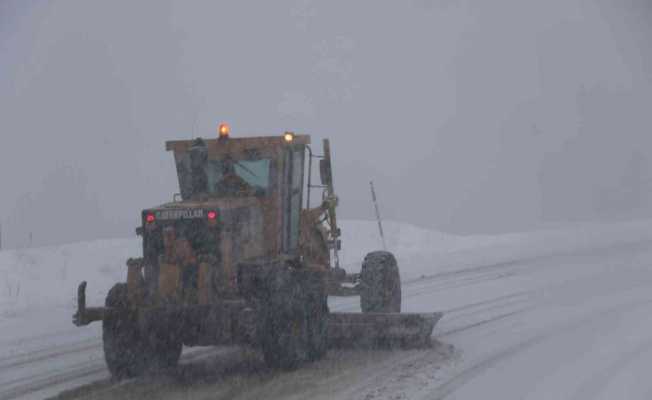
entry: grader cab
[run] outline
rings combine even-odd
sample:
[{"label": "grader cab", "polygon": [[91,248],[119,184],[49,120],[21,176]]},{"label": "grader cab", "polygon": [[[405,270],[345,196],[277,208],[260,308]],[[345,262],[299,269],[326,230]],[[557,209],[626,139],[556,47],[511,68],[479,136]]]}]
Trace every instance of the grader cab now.
[{"label": "grader cab", "polygon": [[[166,142],[166,149],[174,154],[180,190],[172,202],[144,210],[138,233],[142,236],[143,257],[127,260],[127,283],[118,283],[108,293],[104,307],[86,307],[84,281],[78,288],[78,310],[72,321],[79,326],[102,320],[105,360],[112,375],[117,378],[137,376],[150,368],[173,367],[178,362],[182,347],[230,344],[247,344],[261,349],[265,360],[271,367],[294,368],[305,362],[320,359],[330,346],[373,345],[424,345],[428,343],[433,329],[442,314],[400,314],[401,290],[399,272],[394,255],[385,251],[372,252],[365,257],[360,273],[348,274],[339,266],[340,232],[336,216],[337,198],[334,194],[329,141],[324,139],[323,155],[313,155],[309,136],[287,132],[282,136],[231,138],[226,125],[220,125],[217,138]],[[359,296],[363,313],[330,313],[327,300],[328,296]],[[319,161],[320,184],[312,182],[313,161]],[[311,190],[320,189],[319,204],[311,205]]]}]

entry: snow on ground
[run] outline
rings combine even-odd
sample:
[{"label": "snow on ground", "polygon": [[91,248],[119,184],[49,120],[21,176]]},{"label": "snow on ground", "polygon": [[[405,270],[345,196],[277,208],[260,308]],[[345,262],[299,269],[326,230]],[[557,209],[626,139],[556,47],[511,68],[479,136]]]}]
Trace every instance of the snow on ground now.
[{"label": "snow on ground", "polygon": [[[137,238],[94,241],[30,249],[7,250],[0,252],[0,323],[4,324],[19,320],[37,319],[40,315],[57,310],[73,311],[76,306],[76,290],[80,281],[88,280],[87,301],[89,305],[103,305],[104,297],[113,284],[126,278],[125,260],[141,255],[141,241]],[[647,221],[610,225],[584,225],[573,228],[492,236],[455,236],[397,222],[386,222],[384,226],[388,249],[396,254],[404,281],[475,265],[483,265],[535,257],[540,255],[635,241],[652,239],[652,223]],[[343,221],[342,226],[343,236],[342,265],[350,272],[358,271],[365,253],[382,248],[376,221]]]},{"label": "snow on ground", "polygon": [[[397,255],[404,283],[404,311],[446,311],[445,316],[434,331],[437,341],[455,346],[452,355],[440,350],[386,354],[337,354],[298,374],[324,375],[323,365],[333,364],[329,373],[348,383],[339,389],[338,398],[396,398],[445,398],[472,399],[481,397],[542,399],[649,398],[652,391],[642,372],[634,373],[652,359],[652,229],[652,220],[608,225],[595,224],[497,236],[453,236],[391,221],[385,224],[388,248]],[[72,327],[76,288],[80,280],[88,280],[88,305],[100,305],[110,286],[126,277],[125,259],[141,255],[139,239],[97,241],[45,248],[12,250],[0,253],[0,399],[37,398],[108,377],[101,353],[100,323],[81,328]],[[342,264],[351,272],[357,271],[364,254],[380,247],[375,221],[346,221],[342,224],[343,240]],[[332,310],[359,310],[355,299],[332,299]],[[339,386],[326,385],[328,391],[309,393],[313,398],[328,398]],[[273,382],[284,382],[295,375],[275,376]],[[404,365],[404,375],[396,376],[396,365]],[[293,397],[284,389],[276,398]],[[260,386],[274,393],[268,381]],[[374,378],[385,383],[375,388]]]}]

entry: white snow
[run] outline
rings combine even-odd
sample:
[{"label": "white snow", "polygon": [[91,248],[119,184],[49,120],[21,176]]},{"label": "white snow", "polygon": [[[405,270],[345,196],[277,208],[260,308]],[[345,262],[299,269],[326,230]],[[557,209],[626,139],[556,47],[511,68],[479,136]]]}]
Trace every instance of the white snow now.
[{"label": "white snow", "polygon": [[[533,232],[494,236],[453,236],[397,222],[384,223],[388,248],[397,255],[404,284],[404,311],[446,311],[445,316],[435,329],[435,339],[455,346],[455,356],[433,374],[417,371],[410,379],[418,381],[406,395],[410,398],[591,399],[644,399],[652,396],[652,382],[644,375],[652,359],[652,220],[626,223],[584,225]],[[0,399],[42,397],[108,376],[101,356],[100,323],[77,329],[71,323],[78,282],[88,280],[88,305],[101,305],[110,286],[126,277],[125,259],[141,255],[139,238],[76,243],[62,246],[2,251],[0,257]],[[364,254],[380,247],[375,221],[344,221],[342,263],[351,272],[357,271]],[[332,309],[355,310],[358,306],[354,299],[331,299]],[[396,385],[376,398],[391,398],[403,385]]]}]

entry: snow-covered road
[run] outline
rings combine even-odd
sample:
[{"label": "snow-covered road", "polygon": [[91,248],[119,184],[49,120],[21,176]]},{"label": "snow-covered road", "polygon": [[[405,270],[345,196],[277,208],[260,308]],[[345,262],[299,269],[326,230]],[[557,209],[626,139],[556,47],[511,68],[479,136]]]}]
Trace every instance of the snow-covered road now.
[{"label": "snow-covered road", "polygon": [[[331,350],[326,359],[295,372],[272,372],[265,369],[257,356],[233,348],[185,350],[182,366],[168,374],[111,385],[102,358],[99,323],[82,329],[70,326],[71,305],[56,307],[25,307],[25,314],[8,316],[0,320],[0,399],[41,398],[77,387],[62,398],[132,398],[329,399],[333,398],[372,399],[652,399],[652,382],[645,374],[652,361],[652,222],[635,224],[502,237],[455,240],[431,236],[429,241],[403,237],[429,234],[395,226],[393,244],[404,272],[404,311],[445,311],[445,315],[435,329],[435,344],[431,349],[403,351]],[[355,299],[332,299],[332,310],[358,310]],[[367,228],[358,226],[357,250],[362,254],[375,244],[360,237]],[[352,251],[349,260],[360,256]]]},{"label": "snow-covered road", "polygon": [[[519,310],[505,318],[489,322],[442,338],[461,352],[458,359],[439,376],[443,382],[428,389],[428,398],[472,399],[489,394],[491,398],[512,399],[648,399],[652,391],[652,382],[646,381],[644,365],[652,362],[652,244],[647,242],[603,248],[597,251],[548,257],[519,263],[520,270],[511,277],[502,279],[498,284],[509,292],[522,294],[516,302]],[[442,321],[440,328],[446,330],[449,319]],[[485,291],[474,284],[473,291]]]}]

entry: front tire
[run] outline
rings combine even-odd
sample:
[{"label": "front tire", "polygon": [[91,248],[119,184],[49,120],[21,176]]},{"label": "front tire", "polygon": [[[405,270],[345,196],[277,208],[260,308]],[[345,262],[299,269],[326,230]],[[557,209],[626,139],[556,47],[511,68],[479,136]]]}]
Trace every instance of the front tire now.
[{"label": "front tire", "polygon": [[397,264],[396,259],[392,253],[385,251],[377,251],[367,254],[362,265],[360,277],[360,302],[361,308],[364,313],[398,313],[401,309],[401,284],[399,270]]}]

